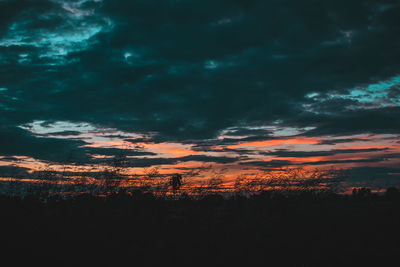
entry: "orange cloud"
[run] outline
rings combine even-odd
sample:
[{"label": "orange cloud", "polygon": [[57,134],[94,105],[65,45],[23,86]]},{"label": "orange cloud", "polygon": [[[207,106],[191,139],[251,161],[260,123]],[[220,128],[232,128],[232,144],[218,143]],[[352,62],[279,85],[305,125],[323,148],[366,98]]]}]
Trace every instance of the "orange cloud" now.
[{"label": "orange cloud", "polygon": [[290,144],[315,144],[319,143],[319,138],[313,138],[301,137],[299,138],[279,139],[268,140],[262,141],[257,141],[247,142],[231,145],[226,146],[226,148],[235,149],[235,148],[246,147],[257,147],[276,146]]},{"label": "orange cloud", "polygon": [[194,150],[190,149],[191,145],[185,145],[178,143],[140,143],[136,145],[138,145],[147,150],[158,154],[169,154],[170,157],[179,157],[191,155],[195,154],[199,154],[199,152]]},{"label": "orange cloud", "polygon": [[185,156],[189,155],[198,154],[199,152],[188,149],[178,148],[172,148],[170,149],[166,149],[162,151],[165,153],[167,153],[172,154],[178,156]]}]

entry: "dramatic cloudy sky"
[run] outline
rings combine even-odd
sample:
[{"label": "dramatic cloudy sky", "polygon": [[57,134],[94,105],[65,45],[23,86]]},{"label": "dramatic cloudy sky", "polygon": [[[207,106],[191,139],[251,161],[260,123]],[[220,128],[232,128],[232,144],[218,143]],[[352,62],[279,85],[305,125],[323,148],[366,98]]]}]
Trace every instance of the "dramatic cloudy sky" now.
[{"label": "dramatic cloudy sky", "polygon": [[200,0],[0,0],[0,173],[3,177],[35,171],[47,164],[67,164],[84,168],[103,163],[121,153],[128,156],[132,173],[147,167],[159,167],[163,173],[183,172],[206,163],[226,167],[231,171],[270,170],[288,166],[333,167],[352,170],[354,179],[395,183],[400,179],[400,7],[399,1],[367,0],[302,1],[294,0]]}]

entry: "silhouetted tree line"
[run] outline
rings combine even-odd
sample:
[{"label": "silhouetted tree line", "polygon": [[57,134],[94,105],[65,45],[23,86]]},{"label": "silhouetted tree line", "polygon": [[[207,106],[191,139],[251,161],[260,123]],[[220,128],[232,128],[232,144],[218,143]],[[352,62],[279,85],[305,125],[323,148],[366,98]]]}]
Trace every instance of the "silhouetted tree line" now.
[{"label": "silhouetted tree line", "polygon": [[326,170],[307,170],[303,168],[288,168],[272,172],[260,172],[240,175],[227,186],[225,174],[228,169],[213,169],[211,165],[201,167],[196,170],[192,170],[182,174],[166,175],[160,173],[158,168],[145,168],[142,175],[131,175],[125,173],[126,159],[122,158],[114,159],[110,163],[89,173],[69,172],[56,172],[50,167],[32,175],[31,180],[26,178],[24,182],[17,177],[0,183],[0,189],[2,194],[13,196],[40,195],[42,199],[58,194],[66,198],[82,194],[90,194],[96,196],[106,196],[110,194],[117,194],[122,191],[128,193],[139,190],[143,192],[152,194],[158,197],[176,197],[183,194],[200,197],[207,195],[224,194],[239,194],[246,195],[259,194],[265,191],[283,192],[287,194],[294,194],[309,191],[320,192],[325,191],[335,193],[342,192],[348,186],[345,182],[346,175],[343,171],[334,169]]},{"label": "silhouetted tree line", "polygon": [[124,173],[124,167],[118,159],[116,163],[105,166],[96,177],[86,175],[62,174],[48,170],[42,171],[36,182],[27,182],[16,179],[1,183],[2,191],[0,198],[0,217],[3,258],[10,256],[14,263],[25,265],[38,261],[42,266],[47,263],[52,266],[74,266],[165,265],[170,263],[194,266],[227,265],[258,266],[263,265],[284,266],[387,266],[393,259],[397,261],[400,248],[400,193],[398,188],[391,187],[379,195],[367,187],[354,188],[350,194],[341,194],[347,187],[344,174],[336,170],[307,170],[300,168],[283,170],[279,173],[258,173],[238,176],[228,188],[224,182],[226,170],[213,170],[209,165],[183,174],[162,175],[157,168],[147,168],[142,176],[128,177]]},{"label": "silhouetted tree line", "polygon": [[[111,266],[143,264],[147,266],[171,263],[188,265],[223,265],[227,264],[289,266],[367,266],[371,264],[386,266],[385,261],[398,256],[400,236],[400,194],[398,188],[388,188],[384,194],[376,194],[365,188],[356,188],[351,195],[342,195],[327,191],[303,191],[291,194],[280,191],[262,191],[257,194],[245,194],[238,192],[229,196],[213,193],[196,197],[185,194],[162,198],[150,192],[138,188],[129,192],[122,190],[103,196],[86,193],[67,198],[57,194],[48,196],[44,202],[41,195],[30,194],[23,197],[1,195],[0,202],[3,255],[25,255],[13,257],[14,262],[26,260],[30,263],[35,259],[59,266]],[[170,183],[178,183],[179,176],[175,176]]]}]

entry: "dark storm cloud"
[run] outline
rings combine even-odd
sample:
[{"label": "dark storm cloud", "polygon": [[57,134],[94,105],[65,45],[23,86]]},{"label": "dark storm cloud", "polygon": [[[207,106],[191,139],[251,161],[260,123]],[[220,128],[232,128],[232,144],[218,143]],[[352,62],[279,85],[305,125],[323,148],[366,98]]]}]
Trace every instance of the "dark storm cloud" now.
[{"label": "dark storm cloud", "polygon": [[[53,136],[77,136],[81,134],[80,132],[76,131],[63,131],[59,132],[54,132],[50,134]],[[46,136],[45,134],[44,136]]]},{"label": "dark storm cloud", "polygon": [[[18,20],[31,19],[33,14],[40,14],[49,10],[55,7],[55,4],[51,1],[40,0],[36,1],[28,0],[17,0],[19,1],[11,0],[2,0],[0,3],[0,36],[2,36],[6,33],[8,28],[14,21]],[[33,24],[37,26],[41,24],[41,20],[40,18],[31,24]],[[52,27],[53,22],[48,26]]]},{"label": "dark storm cloud", "polygon": [[154,136],[141,137],[132,139],[125,139],[125,141],[135,144],[142,143],[149,143],[147,142],[156,143],[160,143],[168,141],[168,140],[158,135]]},{"label": "dark storm cloud", "polygon": [[13,166],[0,166],[0,174],[4,177],[13,177],[18,176],[16,177],[26,176],[28,173],[29,169],[21,167]]},{"label": "dark storm cloud", "polygon": [[327,139],[321,140],[319,144],[324,145],[334,145],[344,143],[349,143],[359,141],[365,141],[365,139],[359,138],[338,138],[334,139]]},{"label": "dark storm cloud", "polygon": [[[53,58],[53,65],[19,63],[10,59],[2,67],[1,82],[25,104],[14,103],[9,106],[18,110],[14,116],[18,122],[36,119],[86,121],[124,129],[156,132],[168,139],[212,138],[222,129],[230,126],[272,122],[277,119],[296,118],[305,94],[314,91],[342,90],[384,79],[398,74],[400,64],[397,44],[400,37],[397,26],[399,6],[387,1],[351,1],[306,2],[290,1],[282,2],[246,1],[133,1],[73,2],[69,10],[62,7],[62,2],[41,1],[39,6],[28,0],[18,5],[11,1],[2,1],[3,6],[11,15],[2,17],[3,35],[12,34],[12,29],[6,29],[12,22],[29,23],[23,29],[48,31],[64,29],[69,38],[67,25],[73,8],[83,14],[87,11],[94,13],[76,18],[76,23],[88,22],[88,31],[108,18],[114,25],[108,30],[102,30],[63,47],[67,53]],[[6,57],[20,54],[21,45],[8,45],[1,54]],[[51,18],[41,15],[52,13],[54,21],[41,22],[39,18]],[[371,122],[371,129],[381,121],[377,118]],[[29,47],[33,50],[44,51],[44,47]],[[375,127],[384,131],[387,126]],[[49,44],[57,43],[49,37]],[[354,126],[355,131],[365,129]],[[391,130],[399,130],[396,124]]]},{"label": "dark storm cloud", "polygon": [[115,155],[132,156],[143,156],[156,155],[155,153],[142,151],[138,151],[131,149],[107,148],[87,147],[83,148],[83,150],[87,153],[93,155],[98,155],[111,156]]},{"label": "dark storm cloud", "polygon": [[[341,160],[343,159],[327,160],[319,160],[310,162],[300,163],[294,161],[288,160],[282,160],[260,161],[254,161],[240,162],[240,165],[245,165],[261,167],[267,168],[269,167],[273,167],[277,168],[286,166],[297,165],[301,166],[310,165],[325,165],[340,166],[344,164],[353,163],[367,163],[382,162],[388,160],[388,159],[399,158],[400,154],[396,153],[389,154],[385,154],[381,153],[383,154],[371,156],[367,158],[359,159],[349,159]],[[267,153],[263,153],[268,155],[276,155],[283,158],[288,157],[304,157],[323,156],[327,156],[342,153],[376,152],[386,150],[384,149],[349,149],[347,150],[339,150],[316,152],[283,151],[279,151],[275,154],[275,152]]]},{"label": "dark storm cloud", "polygon": [[336,113],[326,114],[305,114],[304,117],[299,116],[295,123],[303,123],[307,125],[312,125],[317,127],[303,134],[309,136],[332,135],[347,135],[363,133],[388,133],[397,134],[400,130],[400,107],[385,107],[377,109],[357,110],[343,112],[337,111]]},{"label": "dark storm cloud", "polygon": [[0,155],[3,156],[27,156],[39,159],[57,162],[64,162],[66,159],[69,153],[74,153],[79,159],[86,156],[80,151],[79,147],[85,144],[85,142],[78,140],[68,140],[52,138],[37,138],[27,131],[19,128],[14,128],[0,127],[0,140],[2,140]]},{"label": "dark storm cloud", "polygon": [[264,129],[254,129],[241,127],[237,127],[235,128],[229,129],[226,134],[230,136],[267,136],[272,134],[273,132],[272,130]]},{"label": "dark storm cloud", "polygon": [[285,158],[286,157],[312,157],[327,156],[331,156],[339,154],[357,153],[376,152],[381,152],[387,150],[387,148],[371,148],[369,149],[335,149],[327,151],[293,151],[282,149],[275,151],[264,152],[260,152],[259,154],[264,155],[268,155],[281,157]]},{"label": "dark storm cloud", "polygon": [[398,85],[394,85],[396,86],[392,86],[389,91],[388,97],[391,99],[400,99],[400,86]]},{"label": "dark storm cloud", "polygon": [[[149,138],[130,139],[131,143],[177,141],[194,145],[193,150],[206,152],[215,150],[213,146],[277,138],[271,136],[271,130],[251,129],[247,126],[270,125],[277,122],[281,126],[304,127],[314,126],[304,134],[310,136],[370,133],[400,133],[400,110],[398,106],[365,108],[359,100],[348,98],[350,89],[367,86],[400,74],[400,36],[399,19],[400,5],[395,1],[360,0],[356,1],[249,1],[158,1],[108,0],[100,1],[0,0],[0,110],[2,155],[24,155],[46,160],[61,161],[73,149],[77,161],[88,162],[92,154],[111,155],[122,151],[81,148],[84,142],[79,140],[65,140],[35,136],[17,127],[35,120],[85,122],[98,126],[149,134]],[[136,159],[136,166],[148,166],[193,160],[207,162],[230,163],[237,159],[193,155],[176,159],[152,158]],[[275,167],[292,163],[284,160],[267,163],[254,161],[244,164]],[[387,96],[394,101],[399,98],[398,87],[392,86]],[[305,97],[308,93],[317,93],[328,98],[322,101]],[[226,129],[233,128],[228,137],[221,140],[213,139]],[[249,150],[224,148],[218,152],[253,153]],[[132,151],[132,156],[148,156],[148,152]],[[344,97],[331,99],[332,91]],[[74,132],[59,132],[57,137]]]},{"label": "dark storm cloud", "polygon": [[254,166],[264,168],[279,168],[291,165],[293,165],[294,164],[290,161],[286,160],[273,160],[269,161],[253,161],[241,162],[240,165]]},{"label": "dark storm cloud", "polygon": [[[238,161],[238,158],[224,157],[217,157],[201,155],[191,155],[182,157],[174,158],[154,158],[140,157],[128,159],[125,165],[127,167],[148,167],[160,165],[171,165],[179,163],[192,161],[208,163],[232,163]],[[98,159],[93,161],[98,163],[105,162],[109,162],[111,159]]]}]

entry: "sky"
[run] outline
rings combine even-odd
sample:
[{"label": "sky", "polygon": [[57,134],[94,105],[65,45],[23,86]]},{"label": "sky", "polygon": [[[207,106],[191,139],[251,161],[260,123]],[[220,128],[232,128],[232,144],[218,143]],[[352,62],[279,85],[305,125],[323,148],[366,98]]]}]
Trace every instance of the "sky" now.
[{"label": "sky", "polygon": [[249,172],[265,172],[288,168],[332,168],[348,170],[351,182],[384,187],[400,184],[400,9],[399,1],[367,0],[302,1],[292,0],[198,0],[0,0],[0,177],[34,177],[40,171],[51,165],[56,170],[89,170],[95,166],[106,166],[117,154],[129,158],[125,169],[132,174],[139,174],[149,168],[157,168],[164,174],[185,173],[208,164],[234,175]]}]

